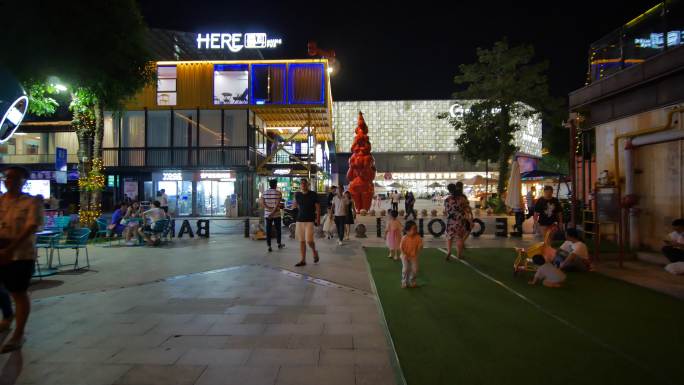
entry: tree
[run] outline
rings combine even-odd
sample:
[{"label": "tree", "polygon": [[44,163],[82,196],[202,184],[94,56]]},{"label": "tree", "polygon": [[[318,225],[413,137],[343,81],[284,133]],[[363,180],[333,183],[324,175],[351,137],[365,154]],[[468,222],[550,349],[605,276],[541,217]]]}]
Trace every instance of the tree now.
[{"label": "tree", "polygon": [[450,117],[443,113],[439,118],[448,118],[450,123],[458,132],[456,143],[464,158],[472,162],[490,160],[498,163],[499,175],[498,193],[504,193],[509,167],[508,161],[517,149],[512,142],[515,134],[520,128],[516,118],[527,118],[539,113],[546,112],[552,100],[548,92],[547,78],[544,73],[548,66],[546,62],[532,63],[534,52],[533,46],[525,45],[510,47],[505,37],[490,49],[477,48],[478,61],[471,64],[463,64],[459,66],[460,74],[455,76],[454,83],[463,89],[454,93],[455,98],[472,100],[472,105],[463,112],[462,116]]},{"label": "tree", "polygon": [[101,177],[102,149],[104,126],[104,109],[120,110],[124,102],[155,78],[150,64],[152,58],[146,46],[147,31],[135,0],[99,1],[72,0],[63,2],[55,1],[12,1],[7,14],[14,15],[5,21],[2,47],[12,55],[3,55],[0,59],[24,84],[36,106],[32,111],[44,115],[54,111],[56,104],[49,101],[55,76],[69,87],[72,97],[70,108],[73,114],[72,125],[79,139],[78,151],[81,193],[81,221],[89,222],[99,215],[103,177]]}]

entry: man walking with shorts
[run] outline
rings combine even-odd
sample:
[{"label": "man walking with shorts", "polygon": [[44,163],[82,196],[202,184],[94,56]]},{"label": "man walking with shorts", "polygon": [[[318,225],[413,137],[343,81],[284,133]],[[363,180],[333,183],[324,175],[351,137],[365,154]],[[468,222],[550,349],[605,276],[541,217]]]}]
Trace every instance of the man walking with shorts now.
[{"label": "man walking with shorts", "polygon": [[312,249],[314,262],[319,263],[319,257],[314,240],[314,226],[320,225],[320,205],[318,202],[318,197],[315,192],[310,190],[309,181],[305,178],[301,178],[301,191],[296,193],[294,207],[298,209],[296,224],[296,237],[300,243],[301,260],[294,266],[299,267],[306,265],[306,248],[307,244]]},{"label": "man walking with shorts", "polygon": [[30,311],[30,301],[27,291],[34,269],[36,254],[35,244],[36,240],[35,234],[42,225],[43,219],[43,208],[41,200],[35,197],[22,193],[22,188],[31,175],[26,169],[16,166],[10,166],[4,170],[6,193],[0,197],[0,285],[4,286],[10,293],[16,308],[16,326],[15,331],[3,347],[0,352],[5,353],[20,349],[24,342],[24,331]]}]

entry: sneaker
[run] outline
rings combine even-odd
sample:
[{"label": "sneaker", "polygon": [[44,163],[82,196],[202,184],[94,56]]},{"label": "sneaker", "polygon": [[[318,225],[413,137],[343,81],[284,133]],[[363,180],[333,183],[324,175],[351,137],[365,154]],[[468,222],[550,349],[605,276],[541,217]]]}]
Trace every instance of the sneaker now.
[{"label": "sneaker", "polygon": [[268,248],[268,252],[272,252],[272,250],[273,252],[272,247],[269,246]]},{"label": "sneaker", "polygon": [[278,249],[282,249],[286,247],[285,246],[284,244],[279,244],[278,247]]},{"label": "sneaker", "polygon": [[408,288],[407,287],[406,283],[402,283],[401,286],[402,289]]},{"label": "sneaker", "polygon": [[306,265],[306,262],[302,261],[298,262],[300,263],[295,264],[295,267],[301,267]]},{"label": "sneaker", "polygon": [[338,241],[338,245],[341,246],[343,245],[343,242],[342,241]]},{"label": "sneaker", "polygon": [[392,254],[389,254],[388,257],[389,259],[393,259],[393,258]]}]

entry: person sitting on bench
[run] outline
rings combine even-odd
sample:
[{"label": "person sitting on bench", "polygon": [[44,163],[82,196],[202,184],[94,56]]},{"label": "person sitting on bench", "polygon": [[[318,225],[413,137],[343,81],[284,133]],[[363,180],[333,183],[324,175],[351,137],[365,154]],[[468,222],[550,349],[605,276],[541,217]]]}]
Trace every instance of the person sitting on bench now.
[{"label": "person sitting on bench", "polygon": [[160,202],[155,200],[153,203],[153,207],[146,211],[142,213],[143,223],[144,223],[146,217],[150,218],[150,225],[145,225],[140,229],[138,230],[140,235],[144,238],[148,245],[157,245],[160,243],[160,239],[152,236],[148,235],[149,233],[153,233],[155,227],[155,223],[158,221],[166,218],[166,214],[164,210],[159,206],[161,206]]},{"label": "person sitting on bench", "polygon": [[673,231],[668,235],[668,239],[664,241],[665,245],[662,249],[662,252],[671,263],[684,262],[684,218],[679,218],[672,222]]}]

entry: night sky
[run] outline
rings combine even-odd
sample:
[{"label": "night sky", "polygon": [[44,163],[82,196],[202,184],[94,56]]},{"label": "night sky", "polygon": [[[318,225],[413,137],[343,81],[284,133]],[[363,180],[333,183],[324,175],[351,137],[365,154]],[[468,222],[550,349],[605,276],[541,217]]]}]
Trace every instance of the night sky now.
[{"label": "night sky", "polygon": [[265,32],[284,40],[280,49],[264,52],[265,58],[306,58],[306,41],[315,40],[321,48],[335,49],[342,70],[333,77],[333,99],[338,100],[448,99],[455,88],[452,81],[459,64],[475,61],[475,47],[487,47],[505,35],[512,44],[527,43],[535,46],[538,58],[550,62],[549,78],[552,95],[561,96],[584,85],[587,67],[586,63],[589,44],[656,4],[655,0],[618,3],[586,0],[548,2],[542,7],[514,2],[471,1],[462,3],[451,1],[449,6],[423,1],[385,3],[369,1],[357,3],[338,1],[300,2],[290,1],[277,1],[141,0],[141,10],[150,27],[172,29],[191,32]]}]

